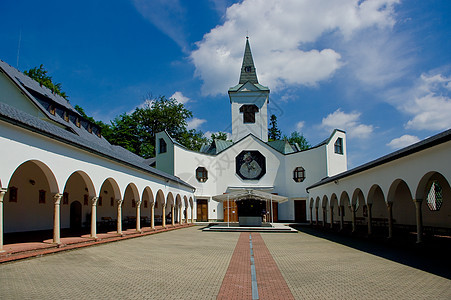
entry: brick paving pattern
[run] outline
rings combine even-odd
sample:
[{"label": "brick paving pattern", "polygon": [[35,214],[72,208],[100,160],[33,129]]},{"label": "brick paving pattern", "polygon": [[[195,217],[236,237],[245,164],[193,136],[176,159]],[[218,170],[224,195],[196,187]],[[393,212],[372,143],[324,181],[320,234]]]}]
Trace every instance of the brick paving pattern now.
[{"label": "brick paving pattern", "polygon": [[217,299],[220,300],[241,300],[252,299],[251,273],[250,258],[249,233],[241,233],[240,235],[233,254],[225,276],[219,293]]},{"label": "brick paving pattern", "polygon": [[252,233],[252,237],[256,270],[257,276],[259,299],[290,300],[294,298],[274,259],[266,246],[264,241],[262,238],[260,233]]},{"label": "brick paving pattern", "polygon": [[272,234],[262,234],[263,239],[276,262],[291,291],[296,299],[432,299],[451,299],[451,280],[358,250],[333,242],[303,233],[282,235]]},{"label": "brick paving pattern", "polygon": [[[216,299],[238,245],[241,233],[227,232],[201,232],[199,225],[182,229],[62,252],[35,258],[0,264],[0,299],[189,299]],[[253,232],[252,237],[260,298],[263,299],[265,291],[261,288],[273,279],[267,277],[259,267],[270,268],[272,257],[292,294],[297,299],[451,299],[451,280],[402,264],[324,239],[303,233],[293,234],[279,234],[265,233],[257,236]],[[249,234],[246,233],[242,251],[248,251],[244,256],[249,267]],[[261,250],[263,243],[259,239],[263,240],[270,255]],[[280,284],[280,280],[271,284]]]}]

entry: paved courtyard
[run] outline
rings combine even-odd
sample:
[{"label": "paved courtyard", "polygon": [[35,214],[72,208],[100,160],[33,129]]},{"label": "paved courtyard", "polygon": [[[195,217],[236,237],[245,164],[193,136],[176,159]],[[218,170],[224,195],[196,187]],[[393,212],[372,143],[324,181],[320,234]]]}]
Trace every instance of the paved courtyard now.
[{"label": "paved courtyard", "polygon": [[[281,280],[295,299],[451,299],[451,280],[335,242],[304,233],[290,234],[263,233],[259,234],[220,232],[201,232],[199,225],[164,233],[68,251],[31,259],[0,264],[0,299],[216,299],[221,291],[233,288],[225,286],[229,281],[223,278],[234,278],[234,261],[240,264],[250,264],[250,260],[242,259],[242,255],[255,255],[256,283],[261,300],[270,293],[260,292],[263,287],[280,286]],[[271,267],[264,268],[273,264],[280,272]],[[245,276],[252,276],[246,274],[251,268],[246,267]]]}]

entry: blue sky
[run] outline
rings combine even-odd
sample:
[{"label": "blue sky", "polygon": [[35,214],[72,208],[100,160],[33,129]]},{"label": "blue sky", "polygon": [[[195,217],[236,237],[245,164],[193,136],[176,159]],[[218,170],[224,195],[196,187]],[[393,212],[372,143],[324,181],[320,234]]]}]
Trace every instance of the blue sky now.
[{"label": "blue sky", "polygon": [[219,131],[230,131],[231,113],[227,90],[238,82],[246,37],[248,33],[260,83],[271,89],[269,110],[277,115],[280,129],[288,135],[295,130],[303,133],[311,144],[316,144],[328,137],[334,128],[347,130],[348,166],[353,167],[450,128],[451,122],[451,1],[345,0],[287,0],[283,1],[247,0],[240,1],[218,0],[197,0],[49,1],[1,0],[0,6],[0,58],[21,71],[43,64],[55,81],[60,82],[71,103],[80,105],[96,119],[108,121],[143,104],[149,95],[174,97],[193,111],[194,116],[189,125],[208,134]]}]

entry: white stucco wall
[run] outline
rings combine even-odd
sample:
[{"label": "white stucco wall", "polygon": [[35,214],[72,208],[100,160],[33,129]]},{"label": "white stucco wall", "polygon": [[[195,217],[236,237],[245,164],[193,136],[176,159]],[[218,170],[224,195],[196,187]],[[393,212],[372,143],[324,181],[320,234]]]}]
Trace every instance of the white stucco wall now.
[{"label": "white stucco wall", "polygon": [[[23,206],[19,209],[13,209],[14,205],[18,206],[24,203],[5,203],[5,213],[9,219],[5,224],[5,232],[28,230],[49,229],[53,223],[53,202],[52,198],[54,193],[63,193],[67,181],[74,172],[81,171],[87,174],[93,185],[95,191],[89,191],[90,197],[101,195],[102,185],[107,178],[112,178],[118,184],[119,192],[115,197],[123,199],[126,188],[131,184],[136,185],[137,193],[136,198],[141,199],[145,187],[151,188],[154,198],[158,190],[162,190],[165,198],[170,191],[175,195],[193,197],[192,189],[180,184],[103,157],[94,154],[27,130],[18,127],[0,120],[0,156],[4,158],[0,170],[0,184],[2,188],[7,187],[16,169],[25,162],[32,160],[43,164],[48,167],[50,177],[54,178],[55,184],[50,186],[47,196],[46,204],[38,204],[36,193],[33,189],[39,189],[38,178],[28,178],[29,174],[25,170],[26,177],[20,179],[27,189],[19,189],[19,199],[25,200],[27,205]],[[68,225],[66,208],[62,206],[62,226]],[[28,181],[31,179],[36,180],[36,186],[30,187]],[[14,219],[27,220],[26,224],[13,222]],[[83,207],[83,215],[90,210],[90,202],[88,207]],[[24,218],[25,209],[31,211],[30,215]],[[109,205],[109,198],[104,200],[104,205]],[[29,191],[30,195],[24,194],[24,190]],[[72,192],[72,197],[77,197],[76,193]],[[99,222],[102,214],[97,214]],[[6,202],[8,197],[8,192],[5,199]],[[45,209],[45,213],[40,211]]]}]

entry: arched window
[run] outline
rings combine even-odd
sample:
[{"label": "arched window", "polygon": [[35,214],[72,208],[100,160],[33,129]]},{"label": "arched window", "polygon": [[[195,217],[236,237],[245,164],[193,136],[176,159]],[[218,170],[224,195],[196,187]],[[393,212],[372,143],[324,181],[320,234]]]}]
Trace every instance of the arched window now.
[{"label": "arched window", "polygon": [[296,167],[293,172],[293,180],[296,182],[303,182],[305,179],[305,169],[302,167]]},{"label": "arched window", "polygon": [[208,173],[206,169],[207,168],[202,167],[198,167],[196,170],[196,179],[200,182],[206,182],[208,178]]},{"label": "arched window", "polygon": [[429,190],[427,196],[427,202],[428,208],[432,211],[436,211],[440,210],[441,207],[443,202],[443,195],[442,188],[439,183],[439,182],[435,180],[431,182]]}]

